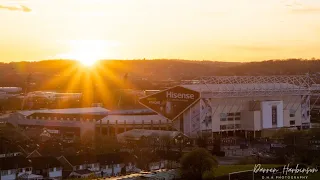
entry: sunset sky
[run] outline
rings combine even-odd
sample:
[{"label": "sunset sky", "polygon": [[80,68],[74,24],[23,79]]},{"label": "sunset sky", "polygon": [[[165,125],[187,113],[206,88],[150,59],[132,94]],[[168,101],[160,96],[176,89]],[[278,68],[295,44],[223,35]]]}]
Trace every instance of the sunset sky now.
[{"label": "sunset sky", "polygon": [[17,61],[34,61],[38,60],[64,58],[88,60],[103,59],[137,59],[174,58],[196,60],[235,61],[257,61],[269,59],[302,58],[320,58],[320,0],[168,0],[18,0],[0,0],[0,61],[4,62]]}]

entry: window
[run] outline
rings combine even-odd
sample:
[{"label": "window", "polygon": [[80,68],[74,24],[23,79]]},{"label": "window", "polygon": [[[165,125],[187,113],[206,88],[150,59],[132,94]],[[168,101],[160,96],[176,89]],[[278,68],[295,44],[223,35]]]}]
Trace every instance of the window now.
[{"label": "window", "polygon": [[31,168],[26,168],[26,171],[31,171]]},{"label": "window", "polygon": [[8,175],[8,170],[5,170],[1,171],[1,176],[5,176]]},{"label": "window", "polygon": [[234,113],[227,113],[228,116],[234,116]]},{"label": "window", "polygon": [[241,114],[241,112],[237,112],[236,111],[235,116],[240,116]]},{"label": "window", "polygon": [[291,120],[290,123],[290,125],[295,125],[295,120]]},{"label": "window", "polygon": [[222,130],[226,130],[226,125],[220,125],[220,129]]},{"label": "window", "polygon": [[229,121],[233,121],[235,119],[233,117],[229,117],[228,120]]},{"label": "window", "polygon": [[234,129],[234,124],[228,124],[227,127],[227,129]]},{"label": "window", "polygon": [[290,112],[289,116],[291,117],[295,117],[295,110],[291,109],[290,110],[289,114]]},{"label": "window", "polygon": [[223,113],[221,113],[220,116],[220,121],[226,121],[227,119],[227,114]]},{"label": "window", "polygon": [[235,128],[238,129],[242,128],[241,127],[241,125],[239,124],[235,124]]},{"label": "window", "polygon": [[235,117],[235,120],[240,120],[242,118],[239,117]]},{"label": "window", "polygon": [[272,106],[271,109],[272,124],[273,125],[277,125],[277,106]]},{"label": "window", "polygon": [[11,172],[11,174],[15,174],[16,173],[16,169],[12,169]]}]

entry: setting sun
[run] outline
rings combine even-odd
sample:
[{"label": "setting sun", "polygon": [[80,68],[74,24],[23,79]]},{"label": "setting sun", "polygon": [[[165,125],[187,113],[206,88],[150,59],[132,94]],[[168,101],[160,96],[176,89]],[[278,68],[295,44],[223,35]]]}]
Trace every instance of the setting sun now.
[{"label": "setting sun", "polygon": [[106,44],[104,41],[96,40],[73,40],[75,41],[70,41],[69,46],[70,46],[70,50],[68,53],[60,55],[61,58],[73,59],[78,61],[82,64],[86,66],[91,66],[95,64],[98,61],[104,58],[104,54],[106,54]]}]

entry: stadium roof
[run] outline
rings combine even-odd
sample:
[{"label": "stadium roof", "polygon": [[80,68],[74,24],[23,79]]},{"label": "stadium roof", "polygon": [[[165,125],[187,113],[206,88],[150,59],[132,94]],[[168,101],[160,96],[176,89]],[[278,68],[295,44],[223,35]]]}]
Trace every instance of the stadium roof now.
[{"label": "stadium roof", "polygon": [[89,107],[87,108],[76,108],[58,109],[52,109],[38,110],[20,111],[18,112],[21,114],[25,116],[28,116],[34,113],[46,113],[55,114],[53,113],[62,114],[96,114],[101,115],[106,114],[110,111],[109,110],[101,107]]},{"label": "stadium roof", "polygon": [[209,92],[214,91],[212,92],[227,91],[242,91],[261,90],[266,90],[264,91],[273,90],[291,90],[289,89],[295,90],[299,89],[300,90],[307,90],[307,88],[305,87],[298,86],[293,84],[285,83],[253,83],[251,84],[198,84],[182,85],[183,87],[200,92]]}]

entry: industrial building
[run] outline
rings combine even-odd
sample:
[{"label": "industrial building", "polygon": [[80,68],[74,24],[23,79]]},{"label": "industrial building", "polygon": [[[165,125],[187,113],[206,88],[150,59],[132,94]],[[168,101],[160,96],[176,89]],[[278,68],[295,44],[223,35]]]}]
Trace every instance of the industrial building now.
[{"label": "industrial building", "polygon": [[35,132],[37,130],[41,130],[45,129],[51,131],[55,130],[55,134],[59,134],[62,136],[71,138],[75,136],[79,136],[84,135],[87,131],[97,132],[101,131],[102,134],[110,136],[115,136],[120,133],[133,129],[143,129],[166,130],[171,130],[172,122],[147,109],[126,110],[120,111],[111,111],[107,109],[99,107],[90,107],[88,108],[78,108],[56,109],[33,110],[23,111],[19,111],[6,116],[1,120],[8,122],[22,130]]}]

